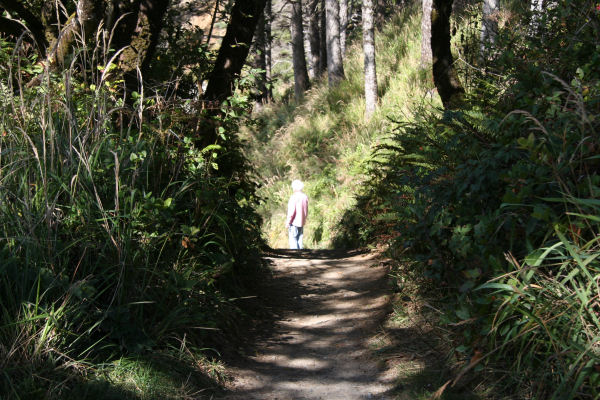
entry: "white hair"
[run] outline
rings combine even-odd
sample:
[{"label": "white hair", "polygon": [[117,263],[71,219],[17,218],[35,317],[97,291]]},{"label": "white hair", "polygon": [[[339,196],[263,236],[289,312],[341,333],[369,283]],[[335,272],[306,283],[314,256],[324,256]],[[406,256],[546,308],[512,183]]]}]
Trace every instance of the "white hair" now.
[{"label": "white hair", "polygon": [[291,185],[293,190],[295,191],[299,191],[303,190],[304,186],[303,182],[299,180],[294,180]]}]

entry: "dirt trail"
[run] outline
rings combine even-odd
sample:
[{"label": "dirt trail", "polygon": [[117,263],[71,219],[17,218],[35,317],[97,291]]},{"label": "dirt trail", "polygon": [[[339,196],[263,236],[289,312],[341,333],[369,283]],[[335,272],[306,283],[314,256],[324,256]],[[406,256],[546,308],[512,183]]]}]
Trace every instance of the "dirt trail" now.
[{"label": "dirt trail", "polygon": [[367,340],[376,334],[380,323],[389,310],[385,269],[379,265],[372,253],[350,253],[342,254],[329,251],[311,251],[293,252],[278,251],[272,255],[274,279],[266,285],[268,295],[281,313],[271,332],[259,339],[251,354],[232,368],[233,379],[230,392],[221,398],[230,400],[269,399],[289,400],[302,399],[390,399],[391,384],[370,357]]}]

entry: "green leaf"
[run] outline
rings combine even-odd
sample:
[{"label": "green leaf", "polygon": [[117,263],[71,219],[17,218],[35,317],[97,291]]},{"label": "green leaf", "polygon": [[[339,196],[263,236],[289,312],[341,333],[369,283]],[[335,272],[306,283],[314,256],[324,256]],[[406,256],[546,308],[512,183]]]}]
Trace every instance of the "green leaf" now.
[{"label": "green leaf", "polygon": [[537,249],[535,250],[525,257],[525,263],[530,266],[536,267],[540,266],[549,253],[553,250],[562,245],[562,242],[559,242],[548,248],[544,249]]},{"label": "green leaf", "polygon": [[488,282],[490,283],[485,283],[475,288],[474,290],[491,289],[499,289],[512,292],[518,293],[518,291],[515,287],[508,284],[499,283],[495,282]]},{"label": "green leaf", "polygon": [[465,282],[460,286],[459,291],[462,293],[464,293],[470,290],[475,286],[475,282],[471,280],[469,280]]},{"label": "green leaf", "polygon": [[570,215],[577,216],[586,219],[591,220],[596,222],[600,222],[600,216],[585,214],[583,214],[568,212],[565,214]]}]

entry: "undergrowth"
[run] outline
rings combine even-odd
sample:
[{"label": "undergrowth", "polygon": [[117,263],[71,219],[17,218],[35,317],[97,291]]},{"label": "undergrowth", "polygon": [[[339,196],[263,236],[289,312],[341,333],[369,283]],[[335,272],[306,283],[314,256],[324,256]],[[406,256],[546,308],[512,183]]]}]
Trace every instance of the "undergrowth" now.
[{"label": "undergrowth", "polygon": [[[259,217],[252,208],[254,188],[245,175],[246,168],[235,137],[225,138],[220,144],[197,149],[190,125],[195,124],[193,104],[162,96],[160,88],[142,87],[129,104],[123,100],[123,82],[113,71],[112,54],[82,49],[62,73],[44,71],[24,46],[1,41],[0,91],[0,338],[0,388],[3,398],[25,399],[108,398],[192,398],[224,377],[207,366],[213,363],[226,332],[235,332],[241,312],[236,299],[260,267]],[[26,87],[24,81],[35,75],[42,75],[40,86]],[[224,164],[237,174],[226,177],[217,170]],[[235,120],[224,121],[225,135],[235,126]]]},{"label": "undergrowth", "polygon": [[353,240],[356,245],[385,241],[389,245],[387,253],[404,267],[396,273],[396,282],[402,282],[405,269],[420,282],[423,295],[436,300],[441,327],[452,344],[451,351],[457,362],[453,385],[470,375],[497,387],[497,396],[524,399],[598,399],[600,378],[599,265],[600,191],[599,125],[600,103],[599,14],[596,3],[582,0],[556,3],[535,17],[525,6],[506,16],[495,47],[487,49],[489,56],[484,66],[462,64],[469,73],[468,98],[460,109],[443,111],[424,107],[415,110],[415,119],[397,119],[391,141],[377,147],[367,181],[354,210],[348,211],[342,221],[342,241]]}]

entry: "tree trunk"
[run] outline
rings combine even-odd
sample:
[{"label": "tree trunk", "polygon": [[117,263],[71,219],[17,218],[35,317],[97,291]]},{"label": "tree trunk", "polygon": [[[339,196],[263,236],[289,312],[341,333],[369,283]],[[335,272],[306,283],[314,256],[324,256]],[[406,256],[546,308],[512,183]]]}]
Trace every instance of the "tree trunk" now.
[{"label": "tree trunk", "polygon": [[74,14],[70,16],[61,30],[60,33],[50,45],[51,52],[48,56],[48,61],[51,67],[63,66],[66,55],[70,53],[78,38],[85,42],[95,36],[94,32],[98,26],[103,15],[103,11],[100,7],[101,5],[98,1],[88,0],[78,0],[76,4],[76,10]]},{"label": "tree trunk", "polygon": [[347,29],[348,21],[348,0],[340,0],[340,42],[342,57],[345,55],[346,51]]},{"label": "tree trunk", "polygon": [[125,75],[125,79],[128,90],[137,90],[139,86],[139,78],[137,75],[138,67],[142,74],[147,70],[159,40],[163,22],[168,6],[169,0],[141,0],[139,5],[135,29],[130,38],[128,45],[120,56],[121,67]]},{"label": "tree trunk", "polygon": [[319,11],[319,0],[309,0],[308,6],[309,22],[309,28],[308,32],[310,45],[311,66],[315,77],[319,76],[323,70],[321,63],[321,43],[319,25],[319,20],[320,16]]},{"label": "tree trunk", "polygon": [[329,85],[332,86],[336,84],[341,80],[345,78],[340,41],[340,29],[339,6],[338,0],[326,0],[326,22],[327,50],[328,58],[327,56],[328,77]]},{"label": "tree trunk", "polygon": [[366,105],[366,117],[368,119],[372,115],[376,108],[377,104],[377,78],[376,71],[375,48],[374,15],[374,7],[373,0],[363,0],[362,14],[363,20],[363,36],[364,58],[365,97]]},{"label": "tree trunk", "polygon": [[456,71],[450,45],[450,19],[453,0],[434,0],[431,15],[431,43],[433,62],[433,72],[434,82],[445,108],[450,109],[457,108],[461,102],[464,94],[464,89],[461,84]]},{"label": "tree trunk", "polygon": [[486,59],[486,49],[495,43],[495,39],[498,31],[498,22],[499,0],[484,0],[483,4],[482,15],[481,42],[480,57],[482,61]]},{"label": "tree trunk", "polygon": [[204,99],[222,101],[229,97],[233,92],[234,81],[239,75],[246,61],[256,26],[259,18],[265,7],[266,0],[236,0],[231,13],[231,18],[224,37],[212,71],[209,77],[207,89],[204,94]]},{"label": "tree trunk", "polygon": [[257,81],[258,96],[256,98],[257,102],[261,104],[266,103],[268,96],[267,90],[266,69],[266,27],[265,14],[262,13],[257,25],[255,37],[255,52],[256,50],[255,64],[256,68],[260,70],[258,74]]},{"label": "tree trunk", "polygon": [[320,18],[320,36],[321,44],[319,49],[320,51],[320,65],[319,76],[327,71],[328,59],[327,51],[328,47],[327,42],[327,32],[326,12],[326,8],[325,4],[326,0],[321,0],[321,5],[319,14]]},{"label": "tree trunk", "polygon": [[219,0],[215,0],[215,6],[211,21],[211,22],[207,36],[207,40],[206,41],[207,45],[209,45],[212,38],[212,34],[214,27],[218,14],[219,4]]},{"label": "tree trunk", "polygon": [[309,88],[309,81],[306,63],[304,41],[302,18],[302,5],[301,0],[296,0],[292,3],[291,26],[292,56],[293,60],[294,78],[294,92],[296,101],[300,101],[304,93]]},{"label": "tree trunk", "polygon": [[432,0],[422,0],[422,11],[421,32],[422,36],[421,45],[421,60],[420,64],[421,68],[430,68],[432,61],[431,36],[431,20]]},{"label": "tree trunk", "polygon": [[272,63],[272,28],[271,30],[272,22],[272,4],[271,0],[267,0],[266,2],[264,14],[265,18],[265,78],[267,83],[266,102],[271,102],[273,98],[273,94],[271,82],[272,82],[272,69],[271,71]]}]

